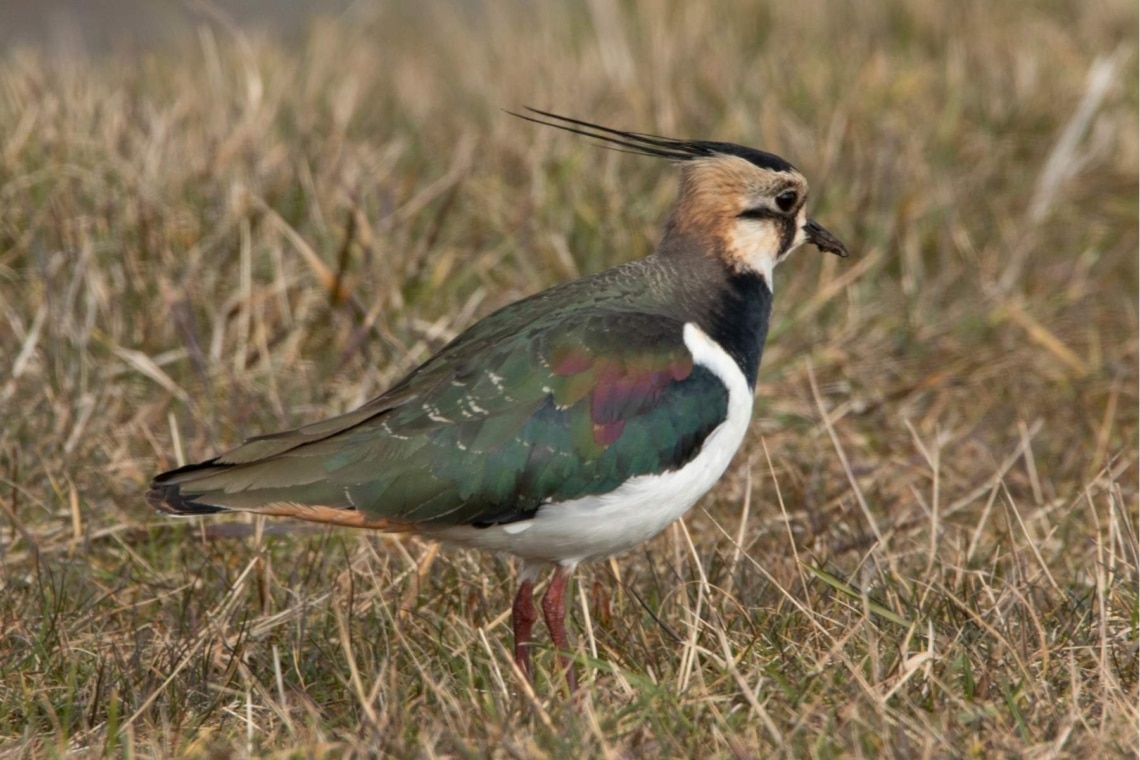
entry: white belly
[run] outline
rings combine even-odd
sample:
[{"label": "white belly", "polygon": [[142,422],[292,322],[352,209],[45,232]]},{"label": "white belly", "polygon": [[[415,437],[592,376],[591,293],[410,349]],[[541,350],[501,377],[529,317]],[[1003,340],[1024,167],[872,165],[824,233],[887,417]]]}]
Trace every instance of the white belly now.
[{"label": "white belly", "polygon": [[606,557],[627,550],[651,538],[689,510],[723,475],[744,437],[751,419],[753,394],[736,362],[693,323],[684,326],[684,340],[696,363],[708,369],[724,383],[728,390],[727,418],[706,438],[698,455],[680,469],[658,475],[637,476],[611,492],[566,502],[544,504],[532,519],[482,528],[462,526],[433,531],[429,535],[438,539],[476,548],[508,552],[529,561],[575,565],[581,561]]}]

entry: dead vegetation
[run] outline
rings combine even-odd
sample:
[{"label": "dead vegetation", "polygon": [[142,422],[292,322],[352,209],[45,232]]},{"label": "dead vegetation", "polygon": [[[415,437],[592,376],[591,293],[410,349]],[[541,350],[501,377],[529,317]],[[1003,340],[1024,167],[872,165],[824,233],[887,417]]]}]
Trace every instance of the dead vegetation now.
[{"label": "dead vegetation", "polygon": [[[0,58],[0,754],[55,754],[538,756],[1115,756],[1137,751],[1137,8],[1129,2],[992,3],[760,4],[596,1],[583,5],[490,4],[435,13],[396,8],[318,25],[292,46],[208,22],[182,46],[144,56],[67,63],[16,50]],[[155,471],[364,402],[482,313],[554,283],[648,253],[675,188],[666,164],[608,152],[501,113],[530,104],[642,131],[740,141],[786,155],[813,181],[814,212],[853,248],[845,263],[806,250],[782,268],[753,433],[729,476],[689,519],[631,556],[579,573],[572,625],[588,684],[576,709],[557,690],[551,653],[541,654],[535,692],[516,681],[505,646],[513,572],[508,561],[379,536],[278,523],[178,522],[151,515],[141,495]]]}]

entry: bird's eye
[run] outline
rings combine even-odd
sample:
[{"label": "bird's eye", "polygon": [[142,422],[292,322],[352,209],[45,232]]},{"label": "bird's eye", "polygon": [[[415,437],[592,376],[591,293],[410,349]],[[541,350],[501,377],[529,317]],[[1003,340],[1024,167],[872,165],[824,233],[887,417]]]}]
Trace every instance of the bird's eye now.
[{"label": "bird's eye", "polygon": [[777,195],[775,199],[777,205],[782,212],[790,212],[796,206],[798,199],[797,193],[793,190],[786,190]]}]

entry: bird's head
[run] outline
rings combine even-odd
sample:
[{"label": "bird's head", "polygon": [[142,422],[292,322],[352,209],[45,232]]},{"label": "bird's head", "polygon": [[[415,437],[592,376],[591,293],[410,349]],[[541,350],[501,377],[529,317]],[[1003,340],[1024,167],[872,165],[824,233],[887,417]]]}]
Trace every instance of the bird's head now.
[{"label": "bird's head", "polygon": [[724,258],[727,264],[738,271],[755,271],[763,276],[771,289],[773,269],[803,243],[810,243],[823,251],[846,257],[849,253],[841,241],[807,215],[808,184],[795,167],[774,154],[730,143],[675,139],[613,129],[528,108],[540,118],[515,114],[525,119],[597,139],[626,151],[669,159],[682,165],[682,189],[669,223],[669,233],[694,242],[704,251]]}]

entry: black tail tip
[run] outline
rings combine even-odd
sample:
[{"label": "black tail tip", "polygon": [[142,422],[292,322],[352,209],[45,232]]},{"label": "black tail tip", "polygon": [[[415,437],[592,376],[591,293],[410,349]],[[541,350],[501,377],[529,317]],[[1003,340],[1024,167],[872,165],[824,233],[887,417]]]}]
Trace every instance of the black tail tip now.
[{"label": "black tail tip", "polygon": [[212,459],[203,462],[187,465],[164,472],[154,477],[146,494],[147,503],[156,510],[167,514],[181,516],[190,516],[214,514],[229,511],[223,507],[196,501],[204,492],[183,492],[183,485],[187,484],[187,475],[217,467],[216,460]]},{"label": "black tail tip", "polygon": [[179,516],[192,516],[214,514],[225,511],[224,508],[194,501],[201,494],[183,494],[178,484],[164,484],[155,479],[146,494],[147,503],[156,510],[167,514]]}]

